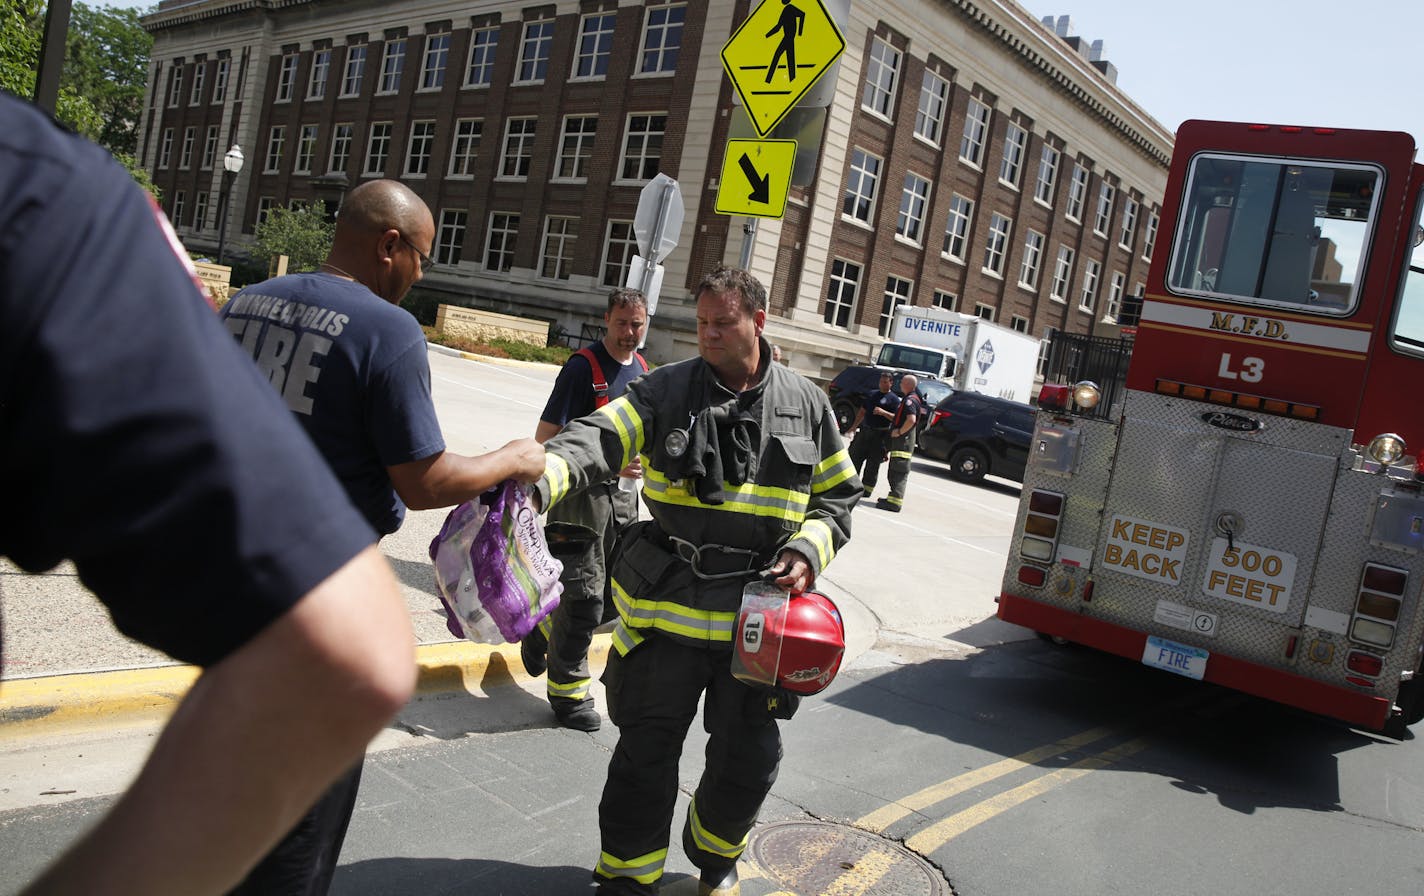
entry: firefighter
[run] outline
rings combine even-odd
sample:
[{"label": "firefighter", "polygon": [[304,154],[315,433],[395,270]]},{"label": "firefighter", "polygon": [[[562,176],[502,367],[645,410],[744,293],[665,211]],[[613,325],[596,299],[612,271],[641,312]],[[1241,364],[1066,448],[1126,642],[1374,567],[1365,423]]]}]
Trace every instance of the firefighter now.
[{"label": "firefighter", "polygon": [[850,513],[862,492],[824,392],[785,366],[771,363],[770,344],[761,337],[766,315],[765,287],[744,271],[722,268],[702,279],[696,294],[699,357],[660,367],[633,383],[624,395],[585,418],[572,421],[549,442],[545,476],[536,484],[536,499],[545,509],[591,482],[603,481],[641,454],[644,476],[643,498],[651,518],[626,529],[612,568],[611,589],[618,613],[611,656],[604,674],[610,720],[621,729],[600,805],[601,853],[593,875],[603,894],[653,894],[663,873],[674,811],[682,744],[705,691],[704,724],[709,734],[705,767],[682,829],[682,846],[700,873],[699,894],[738,894],[737,863],[766,794],[775,780],[782,751],[776,717],[789,718],[797,699],[789,691],[745,685],[730,673],[732,638],[744,586],[762,576],[793,593],[807,591],[850,534]]},{"label": "firefighter", "polygon": [[875,506],[880,509],[899,513],[902,508],[914,450],[916,442],[918,420],[925,413],[922,400],[917,392],[918,378],[907,373],[901,380],[901,401],[895,412],[888,432],[889,444],[888,478],[890,489],[888,497],[880,499]]}]

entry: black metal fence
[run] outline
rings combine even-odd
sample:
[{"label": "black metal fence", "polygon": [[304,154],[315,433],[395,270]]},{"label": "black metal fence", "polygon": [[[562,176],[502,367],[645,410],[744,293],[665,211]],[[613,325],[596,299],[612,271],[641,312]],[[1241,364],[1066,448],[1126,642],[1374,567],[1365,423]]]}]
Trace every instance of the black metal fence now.
[{"label": "black metal fence", "polygon": [[1133,344],[1131,337],[1114,338],[1059,332],[1055,332],[1050,339],[1045,378],[1046,383],[1074,384],[1089,379],[1101,389],[1101,400],[1092,412],[1083,412],[1085,416],[1108,418],[1116,414],[1115,408],[1125,395],[1125,381]]},{"label": "black metal fence", "polygon": [[551,346],[562,346],[576,350],[592,342],[601,340],[607,331],[605,326],[585,323],[581,327],[577,336],[564,330],[561,326],[554,324],[550,326],[547,344]]}]

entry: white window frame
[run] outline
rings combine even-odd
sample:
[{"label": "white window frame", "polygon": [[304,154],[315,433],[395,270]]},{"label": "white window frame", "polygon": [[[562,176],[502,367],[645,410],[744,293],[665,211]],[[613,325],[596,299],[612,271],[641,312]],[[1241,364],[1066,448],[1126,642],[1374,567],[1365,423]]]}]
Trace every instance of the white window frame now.
[{"label": "white window frame", "polygon": [[230,59],[220,58],[215,61],[215,73],[213,91],[210,103],[219,104],[225,101]]},{"label": "white window frame", "polygon": [[885,120],[893,120],[894,100],[898,84],[901,53],[888,42],[876,36],[872,41],[872,45],[866,64],[866,71],[861,100],[861,108]]},{"label": "white window frame", "polygon": [[287,103],[292,100],[295,88],[296,73],[299,61],[299,55],[295,53],[284,54],[280,62],[276,88],[275,103]]},{"label": "white window frame", "polygon": [[934,290],[931,302],[932,306],[950,311],[957,311],[958,303],[958,295],[947,291],[939,290]]},{"label": "white window frame", "polygon": [[297,152],[295,156],[293,174],[311,175],[315,149],[319,132],[319,126],[315,124],[305,124],[300,127]]},{"label": "white window frame", "polygon": [[1008,257],[1010,241],[1012,235],[1013,219],[995,210],[992,214],[984,248],[984,261],[981,269],[984,273],[996,278],[1002,278],[1005,264]]},{"label": "white window frame", "polygon": [[984,320],[991,322],[995,320],[996,309],[992,306],[985,303],[976,302],[974,311],[974,315]]},{"label": "white window frame", "polygon": [[[638,76],[670,76],[675,74],[680,59],[686,19],[686,4],[680,3],[648,5],[639,46]],[[655,16],[663,16],[662,21],[654,22]],[[653,41],[656,36],[658,43],[654,46]]]},{"label": "white window frame", "polygon": [[1028,131],[1011,121],[1006,128],[1004,143],[1004,150],[998,180],[1016,190],[1019,189],[1024,160],[1028,143]]},{"label": "white window frame", "polygon": [[603,252],[600,264],[600,281],[604,286],[615,288],[627,285],[633,258],[638,252],[637,240],[633,220],[613,219],[608,222],[603,243]]},{"label": "white window frame", "polygon": [[389,95],[398,93],[400,89],[407,48],[407,38],[397,38],[384,42],[378,86],[376,95]]},{"label": "white window frame", "polygon": [[424,178],[429,174],[436,137],[436,121],[428,119],[411,121],[403,176],[415,178]]},{"label": "white window frame", "polygon": [[193,219],[192,224],[194,231],[199,232],[205,231],[210,201],[210,194],[206,191],[200,191],[195,196],[195,202]]},{"label": "white window frame", "polygon": [[1160,219],[1156,210],[1149,212],[1143,246],[1142,258],[1150,262],[1158,235]]},{"label": "white window frame", "polygon": [[1101,273],[1101,263],[1093,259],[1085,260],[1083,283],[1080,293],[1079,306],[1080,310],[1091,314],[1095,308]]},{"label": "white window frame", "polygon": [[1042,146],[1036,180],[1034,198],[1036,202],[1048,208],[1053,208],[1053,196],[1056,185],[1056,180],[1061,154],[1059,150],[1045,142]]},{"label": "white window frame", "polygon": [[[506,272],[512,269],[516,250],[520,216],[517,212],[491,211],[488,224],[484,249],[482,253],[482,264],[485,270],[497,272]],[[501,265],[491,266],[492,254],[497,251]],[[496,239],[499,239],[499,249],[495,248]]]},{"label": "white window frame", "polygon": [[1104,319],[1110,323],[1115,323],[1120,312],[1126,283],[1126,275],[1120,271],[1114,271],[1110,279],[1109,295],[1107,301]]},{"label": "white window frame", "polygon": [[1018,281],[1019,286],[1032,291],[1037,291],[1042,266],[1044,245],[1046,245],[1046,238],[1044,234],[1029,228],[1025,236],[1024,248]]},{"label": "white window frame", "polygon": [[1060,244],[1055,260],[1055,269],[1050,290],[1050,301],[1066,304],[1071,285],[1073,269],[1075,258],[1075,249],[1065,244]]},{"label": "white window frame", "polygon": [[1065,210],[1065,218],[1076,223],[1081,223],[1083,209],[1085,204],[1089,179],[1089,170],[1079,163],[1075,163],[1070,186],[1067,206]]},{"label": "white window frame", "polygon": [[483,118],[464,118],[455,120],[447,177],[458,179],[468,179],[472,177],[482,141],[483,125]]},{"label": "white window frame", "polygon": [[[362,173],[362,176],[383,176],[389,162],[391,146],[393,138],[393,122],[389,121],[371,122]],[[379,159],[379,166],[373,163]]]},{"label": "white window frame", "polygon": [[513,83],[518,85],[539,84],[544,82],[550,64],[555,23],[551,18],[525,22],[520,44],[520,52],[515,71]]},{"label": "white window frame", "polygon": [[174,137],[174,130],[171,126],[163,130],[161,138],[156,167],[161,169],[165,169],[169,167],[171,159],[171,155]]},{"label": "white window frame", "polygon": [[498,27],[484,27],[472,29],[470,47],[463,87],[472,89],[487,88],[492,85],[495,53],[498,45]]},{"label": "white window frame", "polygon": [[1138,202],[1129,195],[1124,201],[1122,218],[1119,230],[1119,245],[1130,253],[1133,247],[1139,206]]},{"label": "white window frame", "polygon": [[537,135],[537,116],[532,116],[508,117],[501,147],[501,154],[496,180],[507,180],[525,181],[532,166],[534,141]]},{"label": "white window frame", "polygon": [[307,100],[319,100],[324,98],[330,71],[331,49],[327,48],[313,51],[311,68],[306,96]]},{"label": "white window frame", "polygon": [[270,174],[279,174],[285,141],[285,125],[276,125],[271,127],[264,157],[263,173]]},{"label": "white window frame", "polygon": [[[557,180],[569,182],[586,182],[592,160],[597,130],[598,115],[565,115],[562,125],[555,171],[553,177]],[[577,127],[571,130],[571,124]],[[569,170],[566,174],[566,165]]]},{"label": "white window frame", "polygon": [[955,192],[951,197],[946,217],[945,236],[941,251],[942,256],[952,261],[962,264],[967,262],[967,253],[971,234],[975,204],[972,200]]},{"label": "white window frame", "polygon": [[202,91],[204,86],[207,64],[205,59],[195,60],[188,106],[196,106],[200,104]]},{"label": "white window frame", "polygon": [[[656,170],[660,165],[668,118],[667,112],[633,112],[626,117],[623,133],[622,148],[618,165],[616,180],[627,183],[636,182],[646,182],[656,175]],[[629,166],[635,163],[637,168],[630,175]],[[646,173],[651,164],[654,173]]]},{"label": "white window frame", "polygon": [[1093,231],[1097,235],[1105,238],[1109,235],[1116,189],[1104,179],[1100,184]]},{"label": "white window frame", "polygon": [[915,135],[938,148],[941,144],[949,98],[950,82],[932,70],[925,69],[916,117]]},{"label": "white window frame", "polygon": [[966,113],[959,157],[961,161],[977,169],[981,168],[987,139],[991,114],[990,107],[977,98],[971,98]]},{"label": "white window frame", "polygon": [[175,64],[170,70],[169,91],[167,101],[167,108],[177,108],[182,94],[182,76],[183,68],[181,64]]},{"label": "white window frame", "polygon": [[546,215],[543,238],[541,245],[539,276],[547,279],[568,280],[571,276],[578,236],[577,219],[570,216]]},{"label": "white window frame", "polygon": [[1011,315],[1010,325],[1010,329],[1022,333],[1027,333],[1029,328],[1029,320],[1019,315]]},{"label": "white window frame", "polygon": [[369,52],[369,45],[363,43],[351,45],[347,47],[343,70],[342,86],[339,97],[345,98],[359,96],[364,78],[364,71]]},{"label": "white window frame", "polygon": [[607,10],[583,15],[580,20],[578,37],[575,43],[573,66],[570,80],[600,80],[606,77],[607,69],[611,58],[612,44],[616,26],[616,14]]},{"label": "white window frame", "polygon": [[418,90],[424,92],[437,91],[443,88],[447,69],[452,36],[448,31],[427,33],[422,59],[420,82]]},{"label": "white window frame", "polygon": [[918,246],[922,244],[925,219],[928,209],[932,186],[930,180],[912,172],[906,172],[896,226],[896,236]]},{"label": "white window frame", "polygon": [[878,328],[879,335],[888,337],[894,317],[894,309],[899,306],[911,304],[913,300],[914,282],[894,275],[889,275],[886,280],[886,284],[882,299],[882,306]]},{"label": "white window frame", "polygon": [[850,158],[850,165],[841,205],[841,215],[845,219],[869,225],[875,216],[878,187],[883,160],[859,147],[853,147]]},{"label": "white window frame", "polygon": [[180,170],[187,170],[191,167],[193,151],[196,145],[196,126],[189,126],[184,129],[184,133],[180,153],[180,161],[178,166]]},{"label": "white window frame", "polygon": [[333,124],[332,141],[329,156],[328,171],[344,173],[349,165],[354,141],[354,124],[349,122]]},{"label": "white window frame", "polygon": [[864,273],[863,266],[855,262],[839,258],[833,258],[830,272],[828,276],[828,288],[823,319],[829,325],[851,330],[856,324],[856,307],[859,300],[860,288],[860,279]]},{"label": "white window frame", "polygon": [[460,263],[463,245],[468,229],[468,209],[443,209],[440,214],[435,245],[433,249],[433,257],[437,264],[452,266]]},{"label": "white window frame", "polygon": [[200,163],[200,170],[211,170],[216,162],[216,150],[218,145],[219,125],[214,124],[208,126],[205,133],[204,145]]},{"label": "white window frame", "polygon": [[182,190],[177,190],[174,195],[173,207],[173,214],[170,222],[175,229],[184,226],[183,217],[186,204],[186,192]]}]

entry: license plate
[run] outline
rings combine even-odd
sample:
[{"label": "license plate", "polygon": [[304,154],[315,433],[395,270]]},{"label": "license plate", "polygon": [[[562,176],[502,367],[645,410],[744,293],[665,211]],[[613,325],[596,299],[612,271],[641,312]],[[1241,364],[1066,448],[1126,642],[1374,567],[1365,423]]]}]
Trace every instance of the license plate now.
[{"label": "license plate", "polygon": [[1198,680],[1204,677],[1209,654],[1207,650],[1182,644],[1154,636],[1149,636],[1145,645],[1142,662],[1146,665]]}]

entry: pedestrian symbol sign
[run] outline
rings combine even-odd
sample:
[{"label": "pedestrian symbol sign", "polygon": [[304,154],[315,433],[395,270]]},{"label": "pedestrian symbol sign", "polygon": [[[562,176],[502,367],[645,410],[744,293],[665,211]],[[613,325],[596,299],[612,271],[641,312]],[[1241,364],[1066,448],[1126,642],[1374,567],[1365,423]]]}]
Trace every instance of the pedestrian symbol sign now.
[{"label": "pedestrian symbol sign", "polygon": [[821,0],[763,0],[731,36],[721,51],[724,68],[737,91],[758,135],[766,136],[788,113],[835,61],[845,48],[845,39]]},{"label": "pedestrian symbol sign", "polygon": [[779,218],[784,215],[796,154],[797,142],[793,140],[728,140],[715,207],[719,214]]}]

